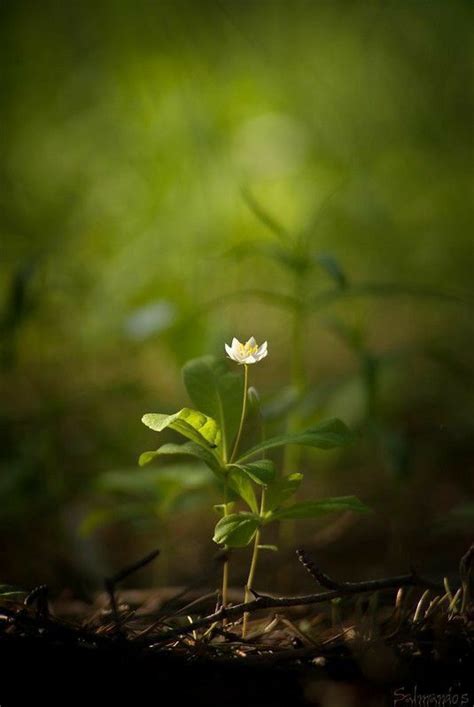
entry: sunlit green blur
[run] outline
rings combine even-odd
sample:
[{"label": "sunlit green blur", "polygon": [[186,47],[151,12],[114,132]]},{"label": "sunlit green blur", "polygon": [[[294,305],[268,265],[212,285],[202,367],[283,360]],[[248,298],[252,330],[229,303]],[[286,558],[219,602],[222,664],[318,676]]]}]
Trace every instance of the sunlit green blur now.
[{"label": "sunlit green blur", "polygon": [[[118,0],[81,2],[2,2],[0,11],[1,189],[0,330],[1,430],[0,581],[30,585],[43,581],[80,590],[157,546],[163,548],[153,575],[144,573],[135,582],[180,583],[192,580],[212,556],[212,484],[185,473],[187,494],[168,471],[154,489],[161,462],[140,476],[137,454],[160,443],[139,421],[144,411],[174,412],[187,402],[179,371],[186,359],[208,353],[221,354],[233,336],[269,341],[269,357],[251,371],[272,428],[287,424],[277,413],[294,395],[306,398],[297,411],[289,408],[290,424],[336,414],[360,434],[357,442],[342,454],[310,454],[296,461],[312,472],[311,494],[355,493],[375,509],[371,518],[307,525],[266,560],[262,576],[282,580],[277,566],[292,567],[295,546],[303,543],[339,574],[405,569],[413,562],[434,571],[453,568],[469,540],[474,516],[472,345],[472,62],[474,55],[471,2],[324,2],[260,0]],[[305,578],[296,566],[292,589],[302,588]],[[299,325],[293,298],[306,303]]]}]

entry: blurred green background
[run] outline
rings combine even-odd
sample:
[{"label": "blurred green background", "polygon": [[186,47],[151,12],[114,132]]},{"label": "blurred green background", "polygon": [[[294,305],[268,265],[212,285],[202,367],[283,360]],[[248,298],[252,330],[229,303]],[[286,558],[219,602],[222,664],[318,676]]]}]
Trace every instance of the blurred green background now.
[{"label": "blurred green background", "polygon": [[[29,585],[40,582],[82,591],[157,545],[163,556],[133,583],[179,584],[196,578],[212,557],[212,490],[200,471],[160,472],[160,465],[139,471],[136,457],[159,442],[139,421],[145,411],[173,412],[187,403],[179,369],[188,358],[222,351],[233,336],[269,341],[269,358],[251,370],[270,426],[281,430],[285,410],[299,423],[335,413],[359,433],[358,442],[340,453],[311,453],[297,460],[307,474],[307,495],[356,493],[376,511],[369,517],[304,524],[286,538],[280,554],[265,557],[257,586],[289,583],[298,591],[307,580],[292,558],[297,544],[312,549],[327,569],[348,578],[418,566],[429,571],[452,571],[473,535],[472,244],[472,112],[473,10],[471,2],[340,2],[256,0],[1,2],[1,213],[0,310],[1,354],[0,581]],[[233,581],[241,581],[243,570],[236,562]]]}]

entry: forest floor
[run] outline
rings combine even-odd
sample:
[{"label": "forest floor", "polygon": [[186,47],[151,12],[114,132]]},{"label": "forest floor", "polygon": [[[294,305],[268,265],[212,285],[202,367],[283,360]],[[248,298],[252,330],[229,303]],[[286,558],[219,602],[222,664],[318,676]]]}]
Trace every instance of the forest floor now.
[{"label": "forest floor", "polygon": [[[245,605],[231,594],[228,607],[221,607],[217,592],[198,592],[194,589],[145,591],[120,590],[117,585],[149,560],[151,556],[106,581],[106,590],[90,604],[64,597],[51,602],[46,586],[39,586],[21,601],[16,597],[0,598],[0,706],[7,707],[36,704],[149,704],[151,694],[155,703],[171,704],[184,701],[190,704],[262,707],[273,705],[336,707],[428,706],[474,705],[474,606],[471,601],[471,580],[474,546],[461,560],[459,588],[425,580],[414,573],[362,582],[335,582],[300,552],[299,558],[320,588],[315,594],[296,597],[279,597],[257,594]],[[249,617],[246,637],[242,638],[242,619],[245,612]]]}]

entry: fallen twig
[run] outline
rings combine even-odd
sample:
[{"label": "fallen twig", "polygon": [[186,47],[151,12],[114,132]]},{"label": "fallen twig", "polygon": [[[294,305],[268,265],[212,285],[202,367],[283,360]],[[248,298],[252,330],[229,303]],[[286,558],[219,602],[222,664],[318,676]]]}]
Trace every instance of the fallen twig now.
[{"label": "fallen twig", "polygon": [[152,638],[154,645],[166,642],[176,637],[211,625],[212,623],[240,616],[244,613],[250,613],[269,608],[288,608],[298,606],[311,605],[330,601],[339,597],[367,592],[371,592],[384,589],[397,589],[403,586],[433,587],[433,583],[423,579],[412,572],[411,574],[402,575],[360,582],[341,583],[337,589],[319,593],[292,597],[273,597],[259,594],[254,600],[229,607],[222,607],[211,615],[197,619],[189,625],[175,628]]}]

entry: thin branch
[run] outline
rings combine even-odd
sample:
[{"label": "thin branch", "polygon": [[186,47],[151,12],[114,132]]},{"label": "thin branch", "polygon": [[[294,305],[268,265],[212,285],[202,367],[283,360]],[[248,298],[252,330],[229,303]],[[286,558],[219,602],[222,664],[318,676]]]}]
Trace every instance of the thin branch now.
[{"label": "thin branch", "polygon": [[127,577],[141,569],[154,560],[160,553],[160,549],[156,549],[151,552],[141,559],[123,569],[111,578],[108,581],[115,585],[127,578]]},{"label": "thin branch", "polygon": [[[363,582],[340,582],[332,578],[323,572],[308,556],[304,550],[298,548],[296,555],[303,566],[318,584],[327,589],[336,590],[343,593],[360,592],[363,585],[368,588],[362,591],[376,591],[386,586],[381,586],[381,582],[391,581],[389,580],[371,580]],[[420,577],[414,568],[411,568],[410,575],[402,575],[400,578],[406,579],[411,578],[412,582],[405,582],[414,586],[420,586],[436,590],[442,589],[441,585]],[[369,588],[372,584],[373,588]],[[405,586],[401,584],[398,586]]]}]

